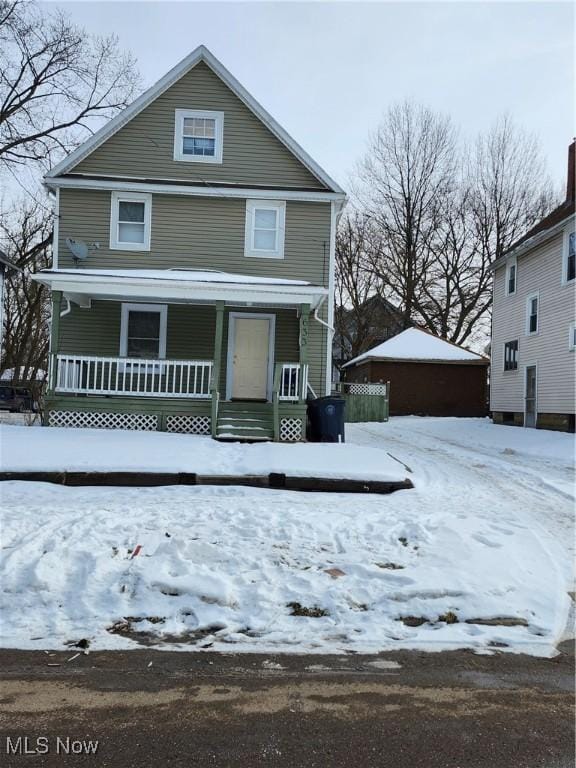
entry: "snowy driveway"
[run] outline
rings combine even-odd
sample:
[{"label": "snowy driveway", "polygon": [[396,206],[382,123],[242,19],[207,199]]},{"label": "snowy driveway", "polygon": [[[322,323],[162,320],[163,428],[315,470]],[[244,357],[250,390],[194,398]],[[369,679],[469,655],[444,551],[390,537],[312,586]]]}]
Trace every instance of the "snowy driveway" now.
[{"label": "snowy driveway", "polygon": [[550,656],[565,627],[569,604],[573,511],[572,436],[494,426],[483,420],[400,418],[387,423],[349,426],[348,441],[374,451],[370,459],[388,465],[391,456],[409,466],[416,489],[382,497],[327,494],[307,494],[234,487],[70,488],[32,483],[2,484],[2,547],[0,563],[0,604],[3,647],[62,648],[64,643],[87,637],[93,647],[126,648],[145,642],[176,648],[274,652],[376,652],[393,648],[503,648]]}]

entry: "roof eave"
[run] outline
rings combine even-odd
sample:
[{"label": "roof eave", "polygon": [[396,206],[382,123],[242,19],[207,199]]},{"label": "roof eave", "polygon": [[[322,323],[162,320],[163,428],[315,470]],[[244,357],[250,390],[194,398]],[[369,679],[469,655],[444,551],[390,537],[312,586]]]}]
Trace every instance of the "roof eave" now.
[{"label": "roof eave", "polygon": [[508,260],[513,257],[517,257],[527,252],[532,250],[553,237],[565,227],[570,220],[575,218],[576,214],[572,213],[556,224],[547,229],[537,233],[532,237],[515,247],[510,249],[490,265],[490,269],[493,271],[505,265]]},{"label": "roof eave", "polygon": [[342,366],[344,368],[354,365],[360,365],[369,362],[382,362],[405,363],[421,363],[425,364],[429,363],[444,364],[460,364],[483,365],[489,365],[491,361],[487,358],[481,357],[477,359],[447,359],[437,358],[433,359],[425,358],[410,358],[388,357],[374,357],[370,356],[365,358],[357,359],[350,361]]}]

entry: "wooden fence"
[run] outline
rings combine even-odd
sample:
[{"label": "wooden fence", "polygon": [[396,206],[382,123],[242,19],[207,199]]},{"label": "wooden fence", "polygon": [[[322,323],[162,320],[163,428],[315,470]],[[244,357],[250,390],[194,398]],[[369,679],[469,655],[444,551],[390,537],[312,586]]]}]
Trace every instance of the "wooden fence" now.
[{"label": "wooden fence", "polygon": [[336,385],[337,390],[346,400],[345,419],[346,423],[363,422],[384,422],[389,420],[389,399],[390,383],[380,384],[349,382],[341,382]]}]

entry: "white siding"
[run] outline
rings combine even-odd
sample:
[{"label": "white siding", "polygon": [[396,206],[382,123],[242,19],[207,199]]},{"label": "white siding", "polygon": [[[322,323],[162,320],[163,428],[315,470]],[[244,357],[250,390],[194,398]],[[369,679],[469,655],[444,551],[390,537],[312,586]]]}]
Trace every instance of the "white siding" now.
[{"label": "white siding", "polygon": [[[539,413],[573,414],[575,410],[575,352],[569,350],[569,327],[576,317],[575,306],[576,292],[574,282],[564,285],[562,281],[564,236],[563,231],[526,254],[518,257],[517,282],[516,294],[505,296],[505,265],[496,270],[494,277],[491,384],[491,407],[493,411],[524,412],[524,386],[525,366],[537,364],[537,409]],[[526,336],[526,301],[528,294],[539,292],[539,329],[536,335]],[[504,372],[504,343],[515,339],[519,341],[518,370]],[[573,220],[567,229],[575,227]]]}]

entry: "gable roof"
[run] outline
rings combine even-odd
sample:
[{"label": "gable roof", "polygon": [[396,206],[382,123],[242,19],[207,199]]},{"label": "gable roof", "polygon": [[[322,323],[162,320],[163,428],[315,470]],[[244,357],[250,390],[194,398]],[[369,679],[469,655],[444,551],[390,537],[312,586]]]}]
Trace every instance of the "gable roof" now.
[{"label": "gable roof", "polygon": [[367,360],[391,360],[419,362],[449,362],[480,363],[489,364],[487,359],[462,347],[435,336],[427,331],[416,328],[410,328],[362,354],[347,363],[342,367],[347,367]]},{"label": "gable roof", "polygon": [[112,136],[200,62],[204,62],[292,153],[303,165],[331,191],[344,195],[344,191],[306,152],[246,90],[222,64],[204,45],[200,45],[152,86],[59,163],[45,177],[45,182],[49,185],[52,178],[68,172]]}]

